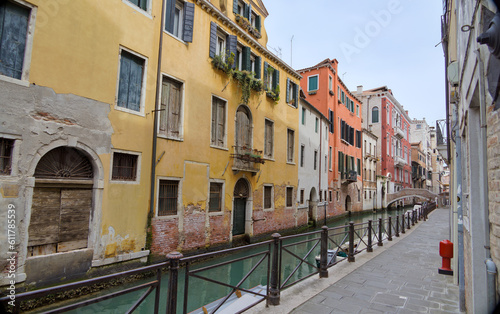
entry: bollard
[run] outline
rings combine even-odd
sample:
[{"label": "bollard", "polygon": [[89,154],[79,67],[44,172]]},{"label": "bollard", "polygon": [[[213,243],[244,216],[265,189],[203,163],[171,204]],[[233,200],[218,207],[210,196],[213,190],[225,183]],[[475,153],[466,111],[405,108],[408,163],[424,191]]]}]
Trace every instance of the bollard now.
[{"label": "bollard", "polygon": [[410,214],[407,214],[407,226],[408,230],[411,229]]},{"label": "bollard", "polygon": [[415,219],[416,221],[415,217],[416,219],[415,214],[417,212],[414,211],[412,211],[412,226],[416,225],[415,224]]},{"label": "bollard", "polygon": [[387,229],[388,237],[388,241],[392,241],[393,240],[392,237],[392,218],[390,215],[388,218],[388,231]]},{"label": "bollard", "polygon": [[403,213],[401,216],[402,225],[402,229],[401,233],[404,234],[405,234],[405,218]]},{"label": "bollard", "polygon": [[328,278],[328,269],[327,265],[328,261],[328,227],[323,225],[322,229],[321,238],[320,259],[320,278]]},{"label": "bollard", "polygon": [[372,220],[369,220],[368,223],[368,237],[367,252],[373,252],[372,235]]},{"label": "bollard", "polygon": [[349,247],[348,258],[348,262],[355,262],[354,251],[354,222],[350,222],[349,225]]},{"label": "bollard", "polygon": [[378,232],[379,236],[378,237],[378,241],[377,245],[379,246],[383,246],[382,233],[382,218],[379,218],[379,227]]},{"label": "bollard", "polygon": [[426,211],[427,213],[426,207],[424,207],[422,208],[423,216],[423,220],[426,221],[427,220],[427,216]]},{"label": "bollard", "polygon": [[167,313],[176,313],[177,301],[178,279],[179,260],[184,256],[178,252],[172,252],[166,256],[170,263],[169,274],[170,272],[169,279],[167,299]]},{"label": "bollard", "polygon": [[275,306],[280,304],[280,294],[278,278],[279,278],[279,262],[278,264],[279,259],[280,243],[280,239],[281,235],[275,232],[272,236],[274,240],[274,245],[272,255],[273,253],[272,259],[271,274],[269,294],[269,304]]},{"label": "bollard", "polygon": [[397,237],[401,236],[399,234],[399,217],[397,214],[396,219],[396,225],[395,232],[396,232],[395,236]]}]

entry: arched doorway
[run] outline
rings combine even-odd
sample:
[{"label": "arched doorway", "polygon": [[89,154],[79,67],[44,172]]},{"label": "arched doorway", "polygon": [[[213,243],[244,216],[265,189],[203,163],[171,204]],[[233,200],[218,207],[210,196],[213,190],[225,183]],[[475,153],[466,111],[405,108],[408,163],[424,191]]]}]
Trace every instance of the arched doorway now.
[{"label": "arched doorway", "polygon": [[246,212],[246,207],[249,196],[250,191],[248,183],[244,178],[239,179],[235,186],[233,197],[233,225],[232,234],[233,236],[238,235],[245,234]]},{"label": "arched doorway", "polygon": [[309,212],[308,210],[309,217],[309,221],[315,221],[317,218],[317,202],[318,198],[317,193],[315,188],[313,187],[310,192],[309,199]]},{"label": "arched doorway", "polygon": [[346,197],[345,203],[345,207],[346,211],[349,211],[350,213],[351,209],[351,198],[348,194]]},{"label": "arched doorway", "polygon": [[87,248],[89,236],[89,225],[93,203],[92,190],[93,186],[94,170],[92,164],[87,156],[78,149],[69,147],[57,147],[44,155],[39,161],[34,171],[35,183],[32,200],[30,224],[28,230],[28,257],[33,256],[44,255]]}]

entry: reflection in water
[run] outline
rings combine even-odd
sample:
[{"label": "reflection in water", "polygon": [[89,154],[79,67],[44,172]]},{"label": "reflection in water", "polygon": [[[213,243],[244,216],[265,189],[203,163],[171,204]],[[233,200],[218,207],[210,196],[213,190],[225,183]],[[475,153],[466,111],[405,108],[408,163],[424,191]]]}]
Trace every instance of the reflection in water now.
[{"label": "reflection in water", "polygon": [[[188,293],[188,313],[209,303],[224,297],[233,289],[201,279],[190,277]],[[211,279],[236,285],[240,282],[263,256],[258,256],[252,258],[198,273],[200,275]],[[146,290],[143,290],[108,300],[76,310],[69,313],[125,313],[130,307]],[[317,240],[292,246],[288,248],[292,253],[300,257],[304,257],[314,245],[318,244],[311,252],[307,258],[308,263],[303,263],[289,280],[288,284],[297,280],[303,278],[317,270],[311,265],[316,265],[315,256],[320,255],[320,246]],[[390,216],[394,217],[403,213],[404,209],[385,211],[374,213],[366,213],[338,220],[329,224],[330,227],[346,226],[344,232],[348,232],[349,222],[359,223],[366,222],[371,219],[374,223],[375,230],[377,230],[375,222],[380,218],[385,219]],[[267,272],[268,262],[266,258],[249,277],[242,283],[241,287],[249,289],[258,285],[267,285]],[[192,266],[191,269],[197,269],[246,256],[267,250],[267,245],[228,256],[221,257]],[[284,252],[282,256],[281,283],[283,283],[300,263],[298,259],[288,252]],[[181,268],[179,272],[179,283],[177,307],[179,313],[183,311],[185,279],[185,269]],[[134,313],[152,313],[154,304],[154,293],[153,291]],[[162,278],[160,312],[166,312],[166,298],[168,282],[168,274],[164,274]],[[347,240],[342,233],[331,237],[338,245]],[[294,242],[310,239],[319,238],[319,234],[294,238]],[[289,244],[293,240],[287,240],[283,244]],[[335,246],[330,241],[329,248]],[[115,291],[125,287],[114,288]],[[106,293],[112,292],[111,288]]]}]

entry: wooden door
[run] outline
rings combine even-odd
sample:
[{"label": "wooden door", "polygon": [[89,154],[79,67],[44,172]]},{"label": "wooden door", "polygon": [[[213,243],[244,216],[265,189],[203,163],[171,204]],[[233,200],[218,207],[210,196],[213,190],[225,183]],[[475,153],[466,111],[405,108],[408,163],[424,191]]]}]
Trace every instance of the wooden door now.
[{"label": "wooden door", "polygon": [[236,198],[234,199],[233,220],[233,236],[236,235],[244,234],[245,232],[246,207],[247,198]]}]

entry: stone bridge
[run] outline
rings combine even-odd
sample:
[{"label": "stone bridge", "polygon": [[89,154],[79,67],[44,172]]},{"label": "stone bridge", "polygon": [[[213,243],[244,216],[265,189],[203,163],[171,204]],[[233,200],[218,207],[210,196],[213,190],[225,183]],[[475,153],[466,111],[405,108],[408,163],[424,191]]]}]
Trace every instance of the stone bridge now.
[{"label": "stone bridge", "polygon": [[403,189],[398,192],[390,194],[387,194],[387,206],[399,200],[411,197],[415,197],[427,199],[433,201],[434,201],[437,196],[438,198],[438,195],[431,192],[431,191],[424,189],[420,189],[410,188],[408,189]]}]

